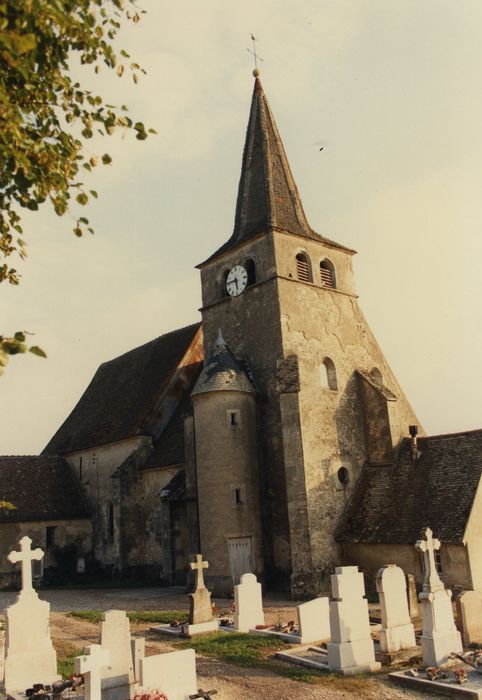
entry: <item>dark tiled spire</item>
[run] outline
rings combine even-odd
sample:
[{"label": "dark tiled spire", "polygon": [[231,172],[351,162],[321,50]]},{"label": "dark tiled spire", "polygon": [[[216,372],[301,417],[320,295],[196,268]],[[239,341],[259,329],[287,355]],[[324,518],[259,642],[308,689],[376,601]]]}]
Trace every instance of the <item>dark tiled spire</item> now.
[{"label": "dark tiled spire", "polygon": [[236,208],[234,229],[230,239],[204,262],[207,262],[243,242],[272,229],[276,229],[320,241],[345,249],[344,247],[317,234],[308,223],[278,130],[260,81],[256,75],[243,156]]}]

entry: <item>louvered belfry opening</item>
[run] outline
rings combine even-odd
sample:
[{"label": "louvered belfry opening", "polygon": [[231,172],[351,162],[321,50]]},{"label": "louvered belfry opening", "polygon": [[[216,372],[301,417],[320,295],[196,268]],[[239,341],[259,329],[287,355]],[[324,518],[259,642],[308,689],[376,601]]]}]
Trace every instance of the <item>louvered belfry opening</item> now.
[{"label": "louvered belfry opening", "polygon": [[297,273],[297,278],[301,281],[308,282],[312,282],[312,277],[311,266],[309,258],[303,253],[299,253],[296,257]]},{"label": "louvered belfry opening", "polygon": [[335,276],[333,267],[326,261],[322,261],[320,264],[320,276],[322,285],[325,287],[334,289],[336,287],[335,280]]}]

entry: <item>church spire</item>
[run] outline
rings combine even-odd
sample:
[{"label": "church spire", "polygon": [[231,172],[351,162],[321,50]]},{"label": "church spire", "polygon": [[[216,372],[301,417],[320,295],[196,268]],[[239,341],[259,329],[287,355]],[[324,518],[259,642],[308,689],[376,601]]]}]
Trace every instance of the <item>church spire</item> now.
[{"label": "church spire", "polygon": [[302,204],[275,121],[259,78],[259,70],[254,70],[255,81],[243,155],[236,207],[234,229],[230,239],[205,261],[200,267],[214,258],[230,250],[243,242],[273,229],[324,242],[339,248],[344,247],[317,234],[309,225]]},{"label": "church spire", "polygon": [[318,237],[311,229],[307,221],[276,124],[258,76],[256,76],[246,137],[239,185],[234,229],[230,244],[237,243],[274,227],[296,234],[311,237]]}]

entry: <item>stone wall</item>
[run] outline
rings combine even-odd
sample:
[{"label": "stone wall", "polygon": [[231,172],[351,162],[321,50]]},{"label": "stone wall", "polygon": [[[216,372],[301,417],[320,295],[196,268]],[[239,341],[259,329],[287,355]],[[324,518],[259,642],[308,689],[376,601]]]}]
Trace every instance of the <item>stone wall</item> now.
[{"label": "stone wall", "polygon": [[[54,554],[55,548],[64,548],[74,544],[79,557],[87,555],[91,552],[92,528],[89,520],[51,520],[14,523],[7,523],[0,525],[0,587],[9,585],[15,581],[19,582],[19,566],[14,566],[6,559],[10,552],[18,549],[18,541],[26,535],[32,539],[32,548],[39,547],[43,550],[45,554],[41,565],[44,570],[48,568],[57,566],[57,560]],[[53,540],[47,547],[47,528],[55,528]]]}]

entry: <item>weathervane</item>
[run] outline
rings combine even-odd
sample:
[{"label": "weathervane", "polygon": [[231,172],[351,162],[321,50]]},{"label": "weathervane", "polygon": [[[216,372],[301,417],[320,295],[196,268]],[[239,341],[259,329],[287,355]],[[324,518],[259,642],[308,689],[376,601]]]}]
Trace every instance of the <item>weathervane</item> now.
[{"label": "weathervane", "polygon": [[255,36],[251,33],[251,38],[253,45],[253,50],[249,49],[246,50],[254,56],[255,68],[253,72],[254,77],[258,77],[259,75],[259,71],[257,66],[257,62],[258,60],[263,61],[263,60],[256,52],[256,43],[255,45],[256,40]]}]

